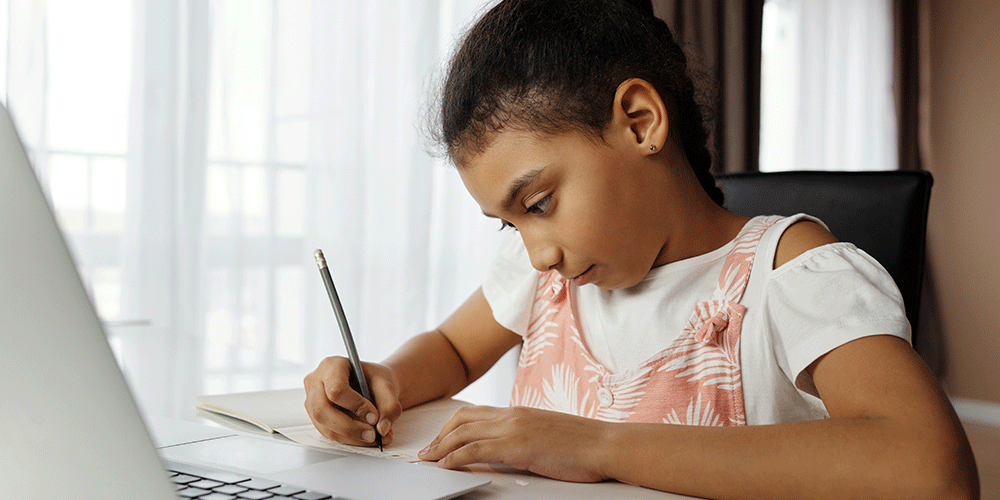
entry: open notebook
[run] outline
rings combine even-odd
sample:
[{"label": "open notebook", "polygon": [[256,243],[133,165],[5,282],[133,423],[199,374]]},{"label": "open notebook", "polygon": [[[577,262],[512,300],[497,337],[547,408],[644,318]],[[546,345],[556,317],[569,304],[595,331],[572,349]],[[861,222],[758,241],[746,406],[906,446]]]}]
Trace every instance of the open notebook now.
[{"label": "open notebook", "polygon": [[346,451],[378,457],[418,463],[417,453],[437,436],[443,426],[456,410],[470,404],[459,400],[443,399],[434,401],[406,410],[393,425],[393,442],[380,452],[377,447],[361,448],[340,443],[322,436],[313,425],[304,407],[305,391],[301,388],[202,396],[197,399],[197,407],[203,410],[248,422],[269,433],[278,433],[298,443],[327,450]]}]

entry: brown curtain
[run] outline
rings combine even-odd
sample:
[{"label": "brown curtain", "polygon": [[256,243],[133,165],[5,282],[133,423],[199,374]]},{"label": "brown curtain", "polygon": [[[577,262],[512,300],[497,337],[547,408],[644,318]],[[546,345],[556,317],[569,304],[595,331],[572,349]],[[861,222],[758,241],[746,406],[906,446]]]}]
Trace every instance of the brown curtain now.
[{"label": "brown curtain", "polygon": [[658,17],[665,20],[684,49],[696,74],[704,74],[703,82],[696,81],[709,95],[708,103],[715,110],[711,139],[714,151],[713,173],[726,173],[759,170],[759,162],[761,35],[763,6],[764,0],[653,0],[654,10]]},{"label": "brown curtain", "polygon": [[[899,170],[923,170],[920,133],[922,125],[920,121],[922,99],[926,99],[920,86],[921,72],[921,62],[926,55],[921,53],[921,16],[926,14],[919,0],[893,0],[894,43],[893,84],[897,122],[897,139]],[[925,265],[921,302],[920,321],[913,335],[913,346],[935,374],[940,377],[945,373],[945,356],[941,334],[941,321],[938,313],[936,291],[934,285],[934,271],[928,260]]]},{"label": "brown curtain", "polygon": [[903,170],[917,170],[922,169],[919,152],[919,101],[920,97],[919,78],[920,61],[919,46],[919,8],[917,0],[893,0],[894,54],[893,81],[897,122],[899,167]]}]

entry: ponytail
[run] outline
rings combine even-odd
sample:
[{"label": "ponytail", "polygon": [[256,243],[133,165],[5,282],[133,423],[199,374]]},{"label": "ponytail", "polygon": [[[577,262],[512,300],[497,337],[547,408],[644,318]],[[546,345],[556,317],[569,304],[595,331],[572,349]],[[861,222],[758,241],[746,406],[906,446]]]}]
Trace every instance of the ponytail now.
[{"label": "ponytail", "polygon": [[668,58],[678,62],[682,69],[678,73],[676,91],[669,94],[674,102],[677,112],[673,120],[678,129],[685,155],[701,186],[715,203],[722,207],[724,200],[724,194],[717,184],[711,172],[712,156],[709,145],[709,133],[702,107],[696,100],[695,87],[686,56],[667,25],[662,19],[655,17],[651,0],[631,0],[629,3],[653,17],[653,22],[668,42],[664,44],[672,53]]}]

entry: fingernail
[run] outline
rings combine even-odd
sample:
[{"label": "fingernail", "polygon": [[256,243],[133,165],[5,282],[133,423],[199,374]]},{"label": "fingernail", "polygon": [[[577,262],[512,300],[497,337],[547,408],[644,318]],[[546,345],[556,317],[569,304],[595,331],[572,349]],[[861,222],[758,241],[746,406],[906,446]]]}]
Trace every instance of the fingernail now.
[{"label": "fingernail", "polygon": [[387,420],[382,420],[378,425],[378,429],[379,431],[383,436],[388,434],[391,428],[391,424],[392,423]]},{"label": "fingernail", "polygon": [[362,440],[366,442],[370,442],[374,441],[375,435],[374,431],[372,430],[367,430],[363,432],[362,436]]},{"label": "fingernail", "polygon": [[368,413],[366,417],[366,421],[371,425],[375,425],[377,422],[377,415],[373,413]]},{"label": "fingernail", "polygon": [[418,452],[418,455],[421,456],[425,455],[429,452],[430,446],[429,444],[428,446],[427,446]]}]

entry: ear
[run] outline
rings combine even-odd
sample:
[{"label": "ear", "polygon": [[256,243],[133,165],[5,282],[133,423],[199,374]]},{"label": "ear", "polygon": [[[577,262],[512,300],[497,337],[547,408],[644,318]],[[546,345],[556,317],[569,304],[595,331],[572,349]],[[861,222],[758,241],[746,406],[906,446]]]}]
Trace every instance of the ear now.
[{"label": "ear", "polygon": [[635,78],[624,81],[618,88],[615,97],[612,122],[620,133],[643,154],[651,155],[659,152],[663,149],[668,137],[669,121],[665,103],[651,83],[642,79]]}]

